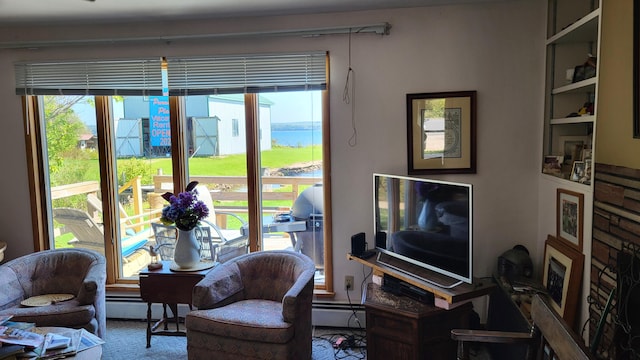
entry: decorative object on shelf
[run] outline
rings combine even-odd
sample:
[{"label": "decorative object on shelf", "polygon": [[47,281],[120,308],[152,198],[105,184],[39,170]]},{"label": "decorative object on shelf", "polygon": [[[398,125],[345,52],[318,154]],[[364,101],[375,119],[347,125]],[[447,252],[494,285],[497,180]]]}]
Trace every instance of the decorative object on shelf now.
[{"label": "decorative object on shelf", "polygon": [[558,155],[546,155],[544,158],[543,173],[561,177],[562,175],[562,165],[564,160],[564,156]]},{"label": "decorative object on shelf", "polygon": [[408,174],[476,173],[476,91],[462,91],[460,92],[450,92],[407,94],[407,118]]},{"label": "decorative object on shelf", "polygon": [[198,182],[194,181],[187,185],[186,191],[179,193],[177,196],[172,193],[168,192],[161,196],[170,203],[163,209],[160,221],[166,225],[175,225],[178,230],[178,234],[174,252],[174,262],[181,268],[191,268],[200,262],[199,245],[193,230],[198,225],[200,221],[208,216],[209,210],[202,200],[198,200],[196,188]]},{"label": "decorative object on shelf", "polygon": [[583,246],[584,195],[580,193],[563,189],[557,189],[557,221],[556,226],[557,232],[556,236],[568,246],[582,253]]},{"label": "decorative object on shelf", "polygon": [[594,114],[594,106],[593,102],[587,102],[585,103],[584,103],[583,107],[579,109],[578,114],[579,115],[581,116],[592,115]]},{"label": "decorative object on shelf", "polygon": [[574,69],[572,82],[574,83],[591,78],[596,76],[596,72],[597,58],[590,54],[584,64],[575,67]]},{"label": "decorative object on shelf", "polygon": [[551,305],[554,309],[570,326],[574,325],[577,304],[582,276],[584,257],[582,253],[566,245],[551,235],[549,234],[545,244],[543,268],[543,285],[546,289],[551,300]]},{"label": "decorative object on shelf", "polygon": [[585,79],[585,70],[583,65],[579,65],[574,68],[574,69],[572,82],[575,83],[581,81]]}]

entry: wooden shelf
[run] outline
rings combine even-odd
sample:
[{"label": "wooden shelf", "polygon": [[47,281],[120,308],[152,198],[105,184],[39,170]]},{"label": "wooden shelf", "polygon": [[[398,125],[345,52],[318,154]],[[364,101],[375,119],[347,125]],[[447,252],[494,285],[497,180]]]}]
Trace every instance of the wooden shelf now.
[{"label": "wooden shelf", "polygon": [[[496,286],[491,280],[483,280],[475,279],[473,284],[462,284],[450,289],[441,288],[411,276],[401,271],[397,270],[377,261],[377,256],[366,259],[362,259],[348,254],[347,258],[358,262],[373,269],[401,280],[432,293],[436,296],[441,298],[452,304],[457,302],[471,299],[488,294],[494,290]],[[433,277],[443,276],[425,269],[424,272],[431,272]],[[412,265],[407,263],[408,267]]]}]

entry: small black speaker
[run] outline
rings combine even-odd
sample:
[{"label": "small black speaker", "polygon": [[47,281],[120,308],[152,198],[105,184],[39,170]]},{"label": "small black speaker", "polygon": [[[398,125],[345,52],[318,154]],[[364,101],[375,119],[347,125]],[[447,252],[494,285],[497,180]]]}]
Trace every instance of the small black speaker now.
[{"label": "small black speaker", "polygon": [[385,232],[377,232],[375,236],[375,244],[376,248],[381,248],[386,249],[386,243],[387,241]]},{"label": "small black speaker", "polygon": [[365,251],[366,244],[365,233],[361,232],[361,233],[356,234],[351,237],[351,254],[355,256],[357,256],[362,255]]}]

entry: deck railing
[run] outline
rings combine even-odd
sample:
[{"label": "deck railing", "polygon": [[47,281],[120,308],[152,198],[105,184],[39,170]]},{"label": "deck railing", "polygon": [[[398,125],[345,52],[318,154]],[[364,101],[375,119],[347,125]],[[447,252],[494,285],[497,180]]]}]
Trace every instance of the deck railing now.
[{"label": "deck railing", "polygon": [[[139,177],[130,181],[119,188],[119,195],[131,188],[132,206],[133,215],[125,212],[124,207],[120,204],[120,214],[122,225],[124,229],[132,228],[137,231],[149,224],[158,221],[162,207],[166,206],[166,201],[159,196],[165,192],[173,190],[173,179],[171,175],[154,175],[153,180],[153,190],[147,193],[146,202],[143,194],[144,190]],[[247,213],[246,206],[229,205],[224,203],[247,201],[247,178],[242,176],[193,176],[189,179],[209,187],[212,199],[217,202],[216,209],[241,213]],[[262,200],[288,201],[286,206],[263,207],[264,213],[275,213],[291,207],[304,188],[319,183],[323,179],[316,177],[277,176],[265,176],[261,178],[263,186]],[[98,181],[87,181],[78,183],[52,187],[51,192],[52,200],[83,194],[87,194],[87,209],[93,216],[102,211],[97,195],[101,189]]]}]

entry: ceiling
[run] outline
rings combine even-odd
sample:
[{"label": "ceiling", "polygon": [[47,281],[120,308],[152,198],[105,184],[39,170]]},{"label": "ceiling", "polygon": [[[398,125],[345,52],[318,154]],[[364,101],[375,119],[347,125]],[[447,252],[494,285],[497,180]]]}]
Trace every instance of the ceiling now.
[{"label": "ceiling", "polygon": [[216,18],[250,16],[303,14],[348,11],[383,9],[450,4],[496,2],[501,0],[0,0],[0,25],[52,24],[73,22],[77,24],[82,23],[108,22],[153,21],[206,18]]}]

